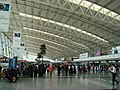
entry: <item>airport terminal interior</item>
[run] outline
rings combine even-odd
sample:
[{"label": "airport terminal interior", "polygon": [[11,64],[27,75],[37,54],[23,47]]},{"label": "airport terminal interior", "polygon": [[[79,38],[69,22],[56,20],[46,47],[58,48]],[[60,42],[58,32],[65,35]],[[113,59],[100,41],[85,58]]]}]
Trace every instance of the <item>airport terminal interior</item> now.
[{"label": "airport terminal interior", "polygon": [[0,0],[0,90],[120,90],[120,28],[120,0]]}]

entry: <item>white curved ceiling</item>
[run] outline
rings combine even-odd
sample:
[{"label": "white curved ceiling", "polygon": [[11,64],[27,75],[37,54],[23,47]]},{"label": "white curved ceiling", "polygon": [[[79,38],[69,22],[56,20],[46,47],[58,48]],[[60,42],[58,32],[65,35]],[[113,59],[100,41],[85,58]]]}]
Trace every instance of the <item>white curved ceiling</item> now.
[{"label": "white curved ceiling", "polygon": [[99,49],[103,51],[103,53],[107,52],[112,46],[115,46],[120,44],[120,14],[119,16],[120,9],[117,7],[120,7],[120,1],[118,0],[12,0],[11,17],[10,21],[9,32],[5,34],[12,40],[12,35],[14,30],[17,30],[22,32],[22,39],[25,43],[28,49],[28,52],[37,53],[40,51],[40,45],[45,44],[47,47],[47,51],[46,56],[52,59],[63,57],[71,57],[77,55],[79,55],[79,53],[89,52],[91,55],[94,54],[94,50]]}]

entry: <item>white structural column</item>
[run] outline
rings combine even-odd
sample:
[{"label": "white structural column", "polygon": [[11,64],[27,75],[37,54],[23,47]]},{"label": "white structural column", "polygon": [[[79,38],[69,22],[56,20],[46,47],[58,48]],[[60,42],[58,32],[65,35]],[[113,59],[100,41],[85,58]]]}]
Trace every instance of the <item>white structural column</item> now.
[{"label": "white structural column", "polygon": [[8,47],[9,59],[11,56],[11,49],[10,40],[8,38]]},{"label": "white structural column", "polygon": [[3,55],[6,56],[6,45],[4,44],[6,44],[5,40],[5,36],[2,32],[1,35],[2,42],[3,50]]},{"label": "white structural column", "polygon": [[0,32],[0,58],[3,57],[3,50],[2,39],[2,34]]},{"label": "white structural column", "polygon": [[8,42],[9,44],[7,36],[5,36],[6,46],[6,53],[8,58],[9,56],[9,49]]},{"label": "white structural column", "polygon": [[13,48],[12,42],[9,42],[9,47],[10,53],[10,57],[13,57],[13,50],[12,46]]}]

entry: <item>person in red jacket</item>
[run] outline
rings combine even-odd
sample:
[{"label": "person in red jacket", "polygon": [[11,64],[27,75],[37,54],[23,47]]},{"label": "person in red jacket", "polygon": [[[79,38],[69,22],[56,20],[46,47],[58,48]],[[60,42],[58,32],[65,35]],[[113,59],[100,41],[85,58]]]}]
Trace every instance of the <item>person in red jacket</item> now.
[{"label": "person in red jacket", "polygon": [[52,76],[53,69],[54,69],[52,65],[51,66],[50,64],[49,69],[50,76]]}]

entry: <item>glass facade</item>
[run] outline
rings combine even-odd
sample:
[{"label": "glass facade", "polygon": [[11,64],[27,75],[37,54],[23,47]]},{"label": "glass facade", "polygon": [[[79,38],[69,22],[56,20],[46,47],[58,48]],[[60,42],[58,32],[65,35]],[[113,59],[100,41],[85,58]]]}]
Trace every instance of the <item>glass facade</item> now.
[{"label": "glass facade", "polygon": [[14,58],[12,57],[17,56],[19,60],[20,58],[22,60],[23,57],[20,55],[15,51],[13,51],[13,47],[11,46],[13,46],[13,42],[3,33],[0,33],[0,58],[5,57],[10,58]]}]

